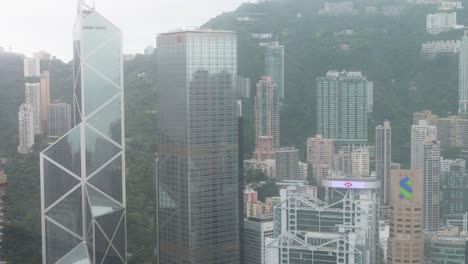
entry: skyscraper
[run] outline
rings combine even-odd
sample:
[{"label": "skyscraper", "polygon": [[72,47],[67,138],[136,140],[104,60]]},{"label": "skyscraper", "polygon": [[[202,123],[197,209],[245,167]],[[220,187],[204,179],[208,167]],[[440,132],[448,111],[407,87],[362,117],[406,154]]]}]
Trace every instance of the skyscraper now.
[{"label": "skyscraper", "polygon": [[79,0],[77,17],[74,30],[74,87],[75,125],[72,130],[41,153],[41,190],[43,263],[49,264],[60,263],[126,263],[126,224],[125,157],[122,58],[122,32],[93,8]]},{"label": "skyscraper", "polygon": [[214,264],[225,263],[236,264],[240,262],[239,221],[238,131],[236,78],[237,74],[237,36],[235,32],[204,30],[170,32],[159,35],[157,39],[159,94],[158,100],[159,112],[159,147],[158,190],[160,198],[158,212],[158,260],[160,264]]},{"label": "skyscraper", "polygon": [[71,128],[71,105],[58,101],[56,101],[49,105],[48,117],[49,123],[47,127],[47,135],[50,137],[58,137],[63,135],[67,133]]},{"label": "skyscraper", "polygon": [[280,148],[276,150],[276,181],[281,182],[287,180],[304,180],[299,173],[299,150],[293,147],[283,147],[285,148]]},{"label": "skyscraper", "polygon": [[273,148],[279,148],[280,144],[280,99],[277,92],[275,83],[271,76],[263,76],[257,85],[257,94],[255,98],[256,141],[256,147],[259,147],[259,137],[264,136],[269,136],[273,137]]},{"label": "skyscraper", "polygon": [[34,130],[35,134],[39,134],[43,132],[41,124],[42,120],[41,113],[41,88],[40,83],[26,83],[25,86],[25,102],[31,106],[33,110]]},{"label": "skyscraper", "polygon": [[41,126],[43,130],[47,130],[47,124],[49,107],[50,101],[50,76],[49,71],[44,71],[44,72],[41,76],[40,86],[41,106],[40,111],[41,109]]},{"label": "skyscraper", "polygon": [[242,76],[238,76],[237,78],[237,82],[238,98],[250,98],[251,94],[251,82],[250,78],[247,78]]},{"label": "skyscraper", "polygon": [[424,164],[423,163],[424,159],[423,158],[423,154],[422,150],[423,143],[426,137],[430,136],[437,139],[437,128],[434,126],[429,126],[426,120],[420,120],[418,125],[413,125],[411,131],[411,169],[422,169]]},{"label": "skyscraper", "polygon": [[268,264],[267,260],[266,239],[274,237],[273,220],[273,215],[262,215],[257,217],[250,217],[244,221],[244,230],[243,230],[245,238],[245,253],[244,264]]},{"label": "skyscraper", "polygon": [[363,77],[361,72],[346,72],[328,71],[326,77],[321,77],[317,78],[317,123],[318,131],[323,137],[335,139],[338,144],[367,144],[367,136],[368,108],[367,79]]},{"label": "skyscraper", "polygon": [[390,122],[386,120],[383,125],[376,126],[376,144],[375,142],[376,150],[375,162],[376,174],[377,178],[381,181],[382,185],[381,200],[382,204],[388,205],[390,198],[390,171],[392,150],[391,145],[392,143],[391,138],[392,136]]},{"label": "skyscraper", "polygon": [[390,225],[390,236],[388,241],[387,264],[407,263],[424,264],[424,258],[423,207],[423,177],[419,170],[391,170],[391,178],[390,211],[389,215]]},{"label": "skyscraper", "polygon": [[424,141],[421,147],[423,155],[423,169],[422,167],[424,182],[424,229],[427,231],[434,231],[439,227],[440,211],[440,165],[441,167],[440,158],[440,142],[433,137],[428,136]]},{"label": "skyscraper", "polygon": [[265,46],[265,72],[266,76],[271,76],[272,80],[275,85],[279,96],[282,100],[285,96],[284,81],[284,47],[277,42],[273,42]]},{"label": "skyscraper", "polygon": [[[379,183],[375,180],[357,182],[329,180],[322,180],[323,185],[334,200],[328,203],[311,196],[295,186],[280,190],[281,202],[275,207],[274,226],[275,238],[267,244],[269,257],[267,263],[272,264],[288,263],[292,264],[309,263],[317,264],[328,263],[341,263],[345,264],[356,263],[376,264],[378,231],[378,205],[375,201]],[[353,183],[356,185],[345,187],[345,183]]]},{"label": "skyscraper", "polygon": [[34,137],[35,133],[34,132],[33,108],[28,104],[23,103],[19,108],[18,119],[19,139],[18,152],[24,154],[31,152],[33,147],[35,138]]},{"label": "skyscraper", "polygon": [[460,115],[468,112],[468,31],[465,31],[460,45],[459,60],[459,113]]}]

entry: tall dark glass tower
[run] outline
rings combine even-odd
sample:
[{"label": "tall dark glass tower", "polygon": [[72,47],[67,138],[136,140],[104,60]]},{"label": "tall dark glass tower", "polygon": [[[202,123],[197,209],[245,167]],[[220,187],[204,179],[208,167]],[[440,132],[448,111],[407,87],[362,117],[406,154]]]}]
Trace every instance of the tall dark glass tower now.
[{"label": "tall dark glass tower", "polygon": [[158,252],[160,264],[238,264],[240,260],[239,251],[239,201],[238,148],[238,124],[236,94],[237,56],[237,35],[232,32],[201,30],[173,32],[159,35],[157,39],[159,94],[158,98],[159,116],[159,136],[160,140],[158,177],[159,205],[157,214],[158,224]]},{"label": "tall dark glass tower", "polygon": [[75,123],[73,129],[63,137],[41,153],[40,159],[41,171],[41,188],[43,264],[63,264],[76,263],[85,264],[106,263],[119,264],[126,263],[126,217],[124,119],[123,113],[122,35],[119,29],[89,6],[79,0],[77,17],[74,32],[74,117]]}]

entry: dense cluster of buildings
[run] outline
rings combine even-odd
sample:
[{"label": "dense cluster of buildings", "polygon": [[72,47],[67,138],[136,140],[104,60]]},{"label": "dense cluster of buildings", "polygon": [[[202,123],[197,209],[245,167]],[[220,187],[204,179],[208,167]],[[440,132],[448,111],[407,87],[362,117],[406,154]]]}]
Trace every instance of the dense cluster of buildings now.
[{"label": "dense cluster of buildings", "polygon": [[32,58],[24,58],[25,96],[25,102],[20,106],[18,114],[18,135],[19,139],[18,152],[24,154],[31,152],[35,141],[35,135],[47,133],[48,137],[58,137],[67,133],[71,128],[71,105],[58,101],[50,102],[50,74],[48,70],[41,71],[41,61],[47,61],[51,59],[48,53],[42,51],[34,54]]},{"label": "dense cluster of buildings", "polygon": [[[156,188],[154,261],[159,264],[176,263],[216,264],[221,263],[277,264],[330,263],[343,264],[406,263],[425,264],[425,239],[430,237],[432,263],[445,263],[450,258],[465,262],[467,245],[468,177],[465,160],[443,158],[443,149],[456,148],[468,155],[468,124],[464,116],[468,111],[468,39],[464,37],[460,45],[460,116],[440,118],[428,111],[415,113],[411,129],[410,170],[392,162],[392,129],[389,120],[375,127],[375,142],[369,143],[368,128],[374,102],[374,85],[361,72],[331,71],[316,79],[317,133],[306,140],[307,160],[302,162],[298,146],[281,146],[280,129],[281,102],[288,95],[285,83],[285,48],[277,42],[266,42],[262,45],[265,57],[264,75],[258,80],[255,91],[251,91],[251,80],[237,73],[237,36],[235,32],[210,30],[184,30],[160,34],[157,38],[159,140],[154,183]],[[40,61],[48,58],[44,53],[24,60],[25,100],[19,111],[19,153],[29,153],[34,145],[34,135],[47,132],[48,136],[59,139],[41,153],[41,199],[44,263],[127,263],[126,238],[125,151],[121,31],[92,8],[80,2],[74,40],[75,49],[74,88],[74,107],[59,101],[50,102],[50,84],[48,71],[41,71]],[[255,148],[251,159],[244,160],[242,133],[243,118],[238,99],[255,96]],[[321,15],[353,15],[357,12],[352,2],[326,3]],[[275,181],[244,187],[243,176],[257,170]],[[261,188],[273,182],[280,195],[260,198]],[[450,21],[441,22],[431,16],[429,30],[446,28]],[[386,15],[398,15],[403,10],[397,6],[383,10]],[[269,34],[257,34],[252,38],[272,40]],[[460,220],[463,231],[449,225]],[[434,0],[417,0],[414,4],[439,2]]]}]

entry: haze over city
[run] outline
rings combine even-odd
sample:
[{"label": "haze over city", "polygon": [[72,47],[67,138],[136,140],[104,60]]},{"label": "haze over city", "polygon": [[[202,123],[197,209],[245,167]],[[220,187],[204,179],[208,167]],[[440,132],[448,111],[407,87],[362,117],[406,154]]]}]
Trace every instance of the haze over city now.
[{"label": "haze over city", "polygon": [[243,3],[232,0],[169,1],[53,0],[31,1],[20,0],[3,3],[4,14],[0,17],[0,264],[433,264],[468,264],[468,28],[468,0],[259,0]]},{"label": "haze over city", "polygon": [[[212,18],[224,12],[233,11],[245,0],[202,0],[198,1],[176,0],[158,0],[154,1],[140,0],[94,0],[96,6],[108,17],[123,30],[125,35],[124,48],[124,53],[142,53],[144,48],[149,45],[155,45],[155,34],[168,31],[183,27],[196,27],[200,26]],[[72,46],[67,39],[71,36],[69,30],[75,21],[76,5],[76,0],[18,0],[14,1],[2,1],[2,14],[0,18],[0,45],[8,49],[11,45],[12,51],[31,55],[34,51],[45,50],[67,62],[72,58]],[[93,0],[87,0],[92,5]]]}]

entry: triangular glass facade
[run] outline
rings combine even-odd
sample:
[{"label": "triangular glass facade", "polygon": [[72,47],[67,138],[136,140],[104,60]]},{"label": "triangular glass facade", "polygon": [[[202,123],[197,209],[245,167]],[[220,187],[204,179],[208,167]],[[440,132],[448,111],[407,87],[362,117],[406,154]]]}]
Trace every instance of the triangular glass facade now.
[{"label": "triangular glass facade", "polygon": [[67,134],[41,153],[41,198],[43,234],[43,263],[50,264],[81,263],[79,264],[126,263],[126,236],[125,167],[123,109],[122,42],[121,31],[92,8],[80,1],[74,32],[74,128]]}]

